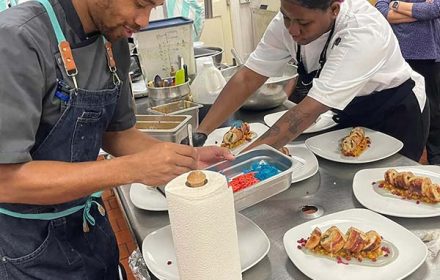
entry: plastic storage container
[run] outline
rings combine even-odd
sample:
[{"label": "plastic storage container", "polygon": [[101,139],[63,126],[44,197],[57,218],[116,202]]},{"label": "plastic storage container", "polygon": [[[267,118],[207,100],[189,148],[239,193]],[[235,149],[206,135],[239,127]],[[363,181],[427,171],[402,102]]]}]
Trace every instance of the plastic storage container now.
[{"label": "plastic storage container", "polygon": [[198,74],[191,85],[191,90],[193,101],[198,103],[205,104],[213,104],[217,98],[219,94],[224,87],[226,83],[226,81],[221,72],[214,65],[214,64],[211,58],[203,62],[201,71],[198,71]]},{"label": "plastic storage container", "polygon": [[171,68],[179,69],[179,58],[182,57],[184,62],[187,66],[189,75],[195,74],[195,66],[192,33],[193,20],[182,17],[174,17],[150,22],[148,28],[138,31],[134,36],[141,65],[146,83],[154,79],[155,75],[166,77],[170,76]]}]

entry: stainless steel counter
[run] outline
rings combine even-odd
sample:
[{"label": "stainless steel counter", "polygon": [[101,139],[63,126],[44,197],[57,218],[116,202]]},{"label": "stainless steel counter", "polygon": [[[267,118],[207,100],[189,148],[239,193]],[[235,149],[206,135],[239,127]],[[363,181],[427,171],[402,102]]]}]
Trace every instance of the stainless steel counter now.
[{"label": "stainless steel counter", "polygon": [[[354,196],[352,190],[352,183],[354,175],[357,171],[366,168],[416,165],[416,163],[398,154],[383,160],[367,164],[354,165],[332,162],[319,157],[319,172],[307,180],[293,184],[289,189],[260,203],[240,212],[255,222],[267,235],[271,243],[271,248],[267,256],[256,265],[243,274],[243,279],[261,280],[266,279],[309,279],[298,270],[288,257],[285,251],[282,239],[285,232],[291,228],[307,221],[301,214],[300,208],[305,205],[314,205],[321,206],[324,210],[324,215],[352,208],[362,208]],[[169,224],[168,212],[154,212],[142,210],[134,207],[129,198],[129,185],[118,187],[117,192],[132,231],[140,248],[143,240],[150,233]],[[432,218],[412,219],[388,217],[410,230],[419,230],[440,229],[440,218]],[[425,262],[418,270],[407,278],[416,280],[425,279],[440,279],[440,263],[438,267],[430,268]],[[239,111],[234,117],[251,122],[260,121],[267,112],[251,112]],[[285,109],[280,107],[269,112],[269,113]],[[296,142],[303,142],[305,137],[301,138]]]}]

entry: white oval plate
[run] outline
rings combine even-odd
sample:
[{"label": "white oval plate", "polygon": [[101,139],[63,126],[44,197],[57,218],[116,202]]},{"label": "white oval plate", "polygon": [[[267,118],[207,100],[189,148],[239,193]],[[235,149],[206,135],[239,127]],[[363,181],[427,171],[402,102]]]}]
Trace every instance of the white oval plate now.
[{"label": "white oval plate", "polygon": [[395,169],[399,172],[408,171],[412,172],[416,175],[430,178],[432,182],[440,184],[440,166],[402,166],[400,167],[378,168],[361,170],[356,173],[353,180],[353,191],[356,198],[363,206],[379,213],[392,216],[411,218],[420,218],[440,216],[440,203],[433,205],[422,203],[417,204],[415,200],[404,200],[397,196],[385,196],[378,193],[374,190],[372,183],[381,180],[383,180],[385,172],[389,169]]},{"label": "white oval plate", "polygon": [[[144,240],[142,244],[142,253],[148,269],[158,278],[162,280],[175,280],[179,279],[178,271],[170,224],[149,234]],[[252,221],[237,212],[236,219],[240,258],[242,272],[247,270],[259,262],[268,252],[270,248],[270,243],[266,234]],[[215,245],[213,242],[213,249],[215,249]]]},{"label": "white oval plate", "polygon": [[[334,114],[330,111],[326,111],[328,112],[321,114],[318,118],[310,127],[303,131],[303,133],[312,133],[322,131],[328,129],[337,125],[337,123],[332,119],[333,115]],[[282,111],[266,115],[264,118],[264,122],[270,127],[277,122],[279,118],[287,112],[287,110],[283,111]]]},{"label": "white oval plate", "polygon": [[158,191],[157,188],[148,186],[140,183],[133,183],[130,188],[130,198],[134,206],[141,209],[152,211],[168,211],[167,202],[165,196]]},{"label": "white oval plate", "polygon": [[305,141],[305,145],[314,153],[319,156],[326,159],[337,162],[359,164],[377,161],[388,157],[400,151],[404,144],[400,140],[380,132],[365,128],[365,135],[371,139],[371,144],[359,157],[348,157],[343,155],[340,150],[340,143],[341,139],[348,135],[352,128],[346,128],[340,130],[332,131],[309,138]]},{"label": "white oval plate", "polygon": [[300,162],[300,167],[295,169],[292,173],[292,183],[300,182],[309,178],[316,174],[319,168],[318,161],[316,157],[311,151],[301,144],[302,145],[287,145],[285,146],[289,151],[293,158]]},{"label": "white oval plate", "polygon": [[[265,125],[261,123],[249,123],[250,129],[250,131],[256,133],[255,137],[251,139],[251,141],[243,143],[243,144],[233,149],[231,149],[231,152],[236,155],[238,154],[252,143],[258,138],[266,132],[269,128]],[[220,146],[222,142],[224,134],[228,131],[229,131],[230,127],[222,127],[224,128],[219,128],[215,130],[210,134],[209,134],[204,146],[213,145]]]},{"label": "white oval plate", "polygon": [[[285,249],[290,259],[296,266],[301,271],[310,278],[317,280],[326,280],[330,279],[334,280],[343,279],[370,280],[380,280],[401,279],[409,275],[413,272],[425,261],[428,252],[425,244],[417,237],[412,233],[400,225],[381,215],[366,209],[351,209],[327,215],[302,224],[295,227],[286,232],[283,239]],[[319,257],[305,253],[297,248],[298,245],[297,240],[309,237],[314,228],[318,227],[323,231],[334,225],[337,226],[344,233],[351,225],[363,231],[374,230],[398,248],[398,256],[394,261],[386,265],[379,267],[365,266],[353,264],[345,265],[339,264],[334,260]]]}]

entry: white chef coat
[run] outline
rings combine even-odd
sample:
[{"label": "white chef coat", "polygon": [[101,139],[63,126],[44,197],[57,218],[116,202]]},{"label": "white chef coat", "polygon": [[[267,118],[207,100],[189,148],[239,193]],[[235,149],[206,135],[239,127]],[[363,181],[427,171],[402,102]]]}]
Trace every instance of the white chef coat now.
[{"label": "white chef coat", "polygon": [[[423,77],[411,69],[402,56],[398,42],[389,24],[383,16],[367,0],[346,0],[341,3],[341,9],[336,20],[334,33],[327,51],[327,60],[318,78],[313,79],[313,86],[309,91],[308,96],[329,107],[342,110],[357,96],[369,95],[375,92],[399,86],[411,77],[416,83],[413,91],[417,98],[421,111],[425,105],[426,97]],[[268,26],[263,37],[255,50],[250,56],[245,65],[252,70],[267,77],[279,76],[285,64],[292,59],[296,61],[297,44],[293,39],[284,25],[282,12],[279,12]],[[301,47],[301,56],[307,73],[319,69],[319,58],[330,32],[327,32],[314,41]]]}]

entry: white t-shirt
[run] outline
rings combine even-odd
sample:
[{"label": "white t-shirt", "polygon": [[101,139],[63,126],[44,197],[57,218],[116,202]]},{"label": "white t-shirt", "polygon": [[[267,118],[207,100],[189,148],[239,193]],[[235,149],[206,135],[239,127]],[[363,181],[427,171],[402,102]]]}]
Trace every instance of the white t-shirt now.
[{"label": "white t-shirt", "polygon": [[[308,96],[329,107],[342,110],[357,96],[369,95],[374,92],[396,87],[400,85],[411,77],[415,81],[416,85],[413,90],[416,96],[422,112],[426,99],[424,81],[423,77],[411,69],[402,56],[398,42],[389,24],[379,11],[366,0],[345,0],[341,5],[341,9],[336,21],[334,33],[327,51],[327,60],[321,72],[320,77],[313,80],[313,86],[309,91]],[[278,76],[286,63],[292,59],[296,61],[297,44],[293,39],[284,25],[282,12],[279,12],[269,25],[263,37],[255,50],[250,56],[245,65],[257,73],[269,77]],[[301,57],[306,69],[309,73],[319,68],[319,58],[330,32],[327,32],[314,41],[301,47]],[[337,37],[340,42],[335,44]]]}]

